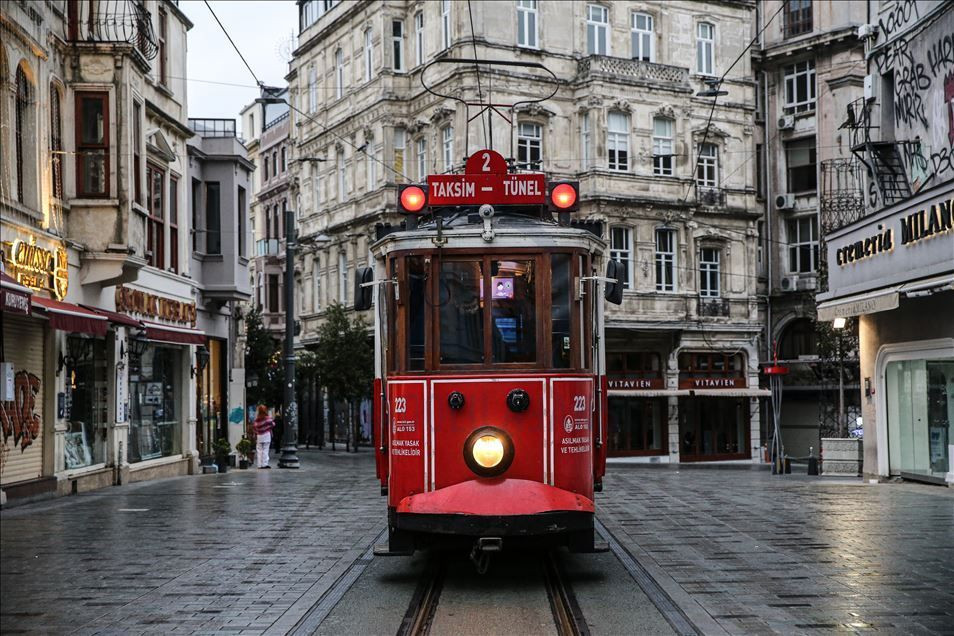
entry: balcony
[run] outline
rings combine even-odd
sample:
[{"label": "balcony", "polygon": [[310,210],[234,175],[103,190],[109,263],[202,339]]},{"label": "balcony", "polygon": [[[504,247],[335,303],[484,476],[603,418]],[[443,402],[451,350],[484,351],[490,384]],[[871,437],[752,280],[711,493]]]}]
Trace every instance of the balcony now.
[{"label": "balcony", "polygon": [[207,138],[232,138],[236,137],[236,123],[235,119],[219,119],[197,118],[189,118],[189,128],[200,137]]},{"label": "balcony", "polygon": [[96,2],[71,2],[67,0],[59,0],[60,10],[67,18],[64,22],[65,40],[72,43],[125,43],[134,46],[145,59],[153,60],[158,54],[158,40],[152,26],[151,15],[137,0],[100,0]]},{"label": "balcony", "polygon": [[607,56],[592,55],[582,59],[578,63],[578,79],[584,81],[591,79],[602,78],[620,81],[630,81],[650,83],[676,88],[691,90],[689,84],[689,68]]},{"label": "balcony", "polygon": [[696,203],[706,207],[725,207],[726,203],[726,193],[724,189],[716,187],[706,187],[695,185]]},{"label": "balcony", "polygon": [[259,239],[256,243],[256,256],[276,256],[280,254],[280,250],[279,239]]},{"label": "balcony", "polygon": [[698,315],[701,317],[729,317],[730,313],[730,305],[728,300],[723,298],[700,298],[698,306]]}]

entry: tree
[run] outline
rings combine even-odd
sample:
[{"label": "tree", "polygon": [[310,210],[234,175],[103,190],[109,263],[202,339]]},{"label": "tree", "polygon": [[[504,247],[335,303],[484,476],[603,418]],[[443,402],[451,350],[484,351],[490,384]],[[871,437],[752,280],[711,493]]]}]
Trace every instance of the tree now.
[{"label": "tree", "polygon": [[[322,385],[327,388],[332,402],[336,399],[348,402],[353,413],[356,402],[369,395],[373,376],[373,350],[368,339],[368,325],[361,316],[350,321],[342,304],[335,303],[326,311],[326,319],[318,331],[318,341],[315,353],[316,367],[320,376]],[[357,436],[355,428],[354,441],[357,446]]]},{"label": "tree", "polygon": [[260,310],[254,308],[245,317],[246,337],[245,363],[247,382],[252,375],[258,378],[256,384],[246,387],[248,404],[263,403],[272,406],[277,406],[283,402],[284,369],[281,363],[281,347],[264,326]]}]

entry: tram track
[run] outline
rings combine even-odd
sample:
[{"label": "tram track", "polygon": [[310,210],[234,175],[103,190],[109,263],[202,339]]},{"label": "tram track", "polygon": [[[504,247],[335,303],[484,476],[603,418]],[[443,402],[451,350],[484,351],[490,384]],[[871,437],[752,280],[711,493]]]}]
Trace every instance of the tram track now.
[{"label": "tram track", "polygon": [[[542,581],[551,613],[555,632],[559,636],[589,636],[590,630],[566,576],[555,552],[550,551],[540,554],[537,575]],[[427,636],[430,632],[438,612],[441,598],[448,575],[447,563],[439,553],[433,556],[433,561],[419,581],[404,618],[397,632],[397,636]],[[467,576],[478,576],[470,571]],[[531,585],[531,588],[539,589],[539,586]]]}]

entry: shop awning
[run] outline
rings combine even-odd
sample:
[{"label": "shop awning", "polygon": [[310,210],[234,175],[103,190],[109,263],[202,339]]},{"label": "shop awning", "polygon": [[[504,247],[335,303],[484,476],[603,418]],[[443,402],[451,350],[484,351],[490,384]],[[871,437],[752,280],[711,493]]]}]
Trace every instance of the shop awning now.
[{"label": "shop awning", "polygon": [[32,306],[34,313],[38,310],[50,319],[50,325],[55,329],[72,333],[84,333],[99,336],[104,336],[108,328],[108,322],[105,317],[77,305],[34,295],[32,299]]},{"label": "shop awning", "polygon": [[141,321],[145,331],[145,336],[149,340],[180,344],[206,345],[207,341],[207,337],[205,333],[199,330],[181,327],[177,327],[145,321]]},{"label": "shop awning", "polygon": [[954,289],[954,274],[946,274],[930,278],[901,285],[900,292],[909,295],[920,295]]},{"label": "shop awning", "polygon": [[607,394],[611,397],[654,397],[677,396],[688,396],[690,392],[686,390],[672,389],[608,389]]},{"label": "shop awning", "polygon": [[143,325],[141,321],[124,314],[87,305],[80,305],[83,307],[105,317],[110,322],[114,324],[130,327],[142,328]]},{"label": "shop awning", "polygon": [[845,318],[895,309],[899,306],[899,290],[901,286],[890,287],[852,296],[824,301],[817,306],[817,321],[829,322],[837,318]]},{"label": "shop awning", "polygon": [[701,396],[706,397],[767,397],[771,396],[771,390],[767,389],[749,388],[744,389],[697,389],[689,391],[690,394],[697,397]]},{"label": "shop awning", "polygon": [[31,302],[32,290],[20,284],[7,274],[0,272],[0,306],[3,312],[12,314],[29,315],[31,311]]}]

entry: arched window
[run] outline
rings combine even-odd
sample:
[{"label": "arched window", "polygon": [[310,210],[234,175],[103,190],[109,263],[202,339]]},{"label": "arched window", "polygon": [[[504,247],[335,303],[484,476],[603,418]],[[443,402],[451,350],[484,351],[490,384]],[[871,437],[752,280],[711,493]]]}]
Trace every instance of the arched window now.
[{"label": "arched window", "polygon": [[50,87],[50,142],[51,166],[51,194],[58,199],[63,199],[63,186],[62,163],[63,152],[62,135],[62,122],[61,93],[55,82],[51,82]]},{"label": "arched window", "polygon": [[35,129],[32,122],[33,88],[22,65],[17,68],[15,79],[15,153],[17,188],[17,200],[22,204],[28,204],[27,196],[30,192],[29,184],[33,175],[33,167],[35,135]]},{"label": "arched window", "polygon": [[808,356],[817,355],[817,338],[814,325],[809,318],[798,318],[790,323],[784,330],[780,338],[778,355],[780,360],[795,360],[802,356]]}]

